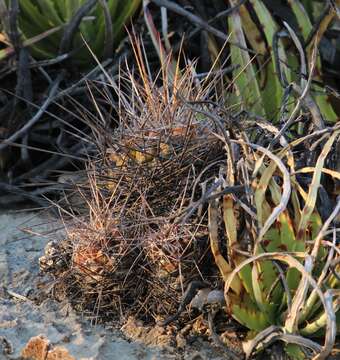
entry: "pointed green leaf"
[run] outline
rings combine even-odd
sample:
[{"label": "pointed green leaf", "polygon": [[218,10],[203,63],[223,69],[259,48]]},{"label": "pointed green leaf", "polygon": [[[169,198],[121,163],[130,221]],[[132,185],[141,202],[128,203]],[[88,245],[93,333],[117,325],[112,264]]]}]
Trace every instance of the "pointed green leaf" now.
[{"label": "pointed green leaf", "polygon": [[[233,72],[233,82],[237,89],[237,92],[243,102],[242,107],[254,112],[259,115],[264,116],[265,114],[260,90],[253,62],[255,60],[251,58],[247,50],[246,51],[247,45],[245,35],[243,31],[241,18],[238,12],[236,11],[228,18],[229,30],[231,33],[231,39],[232,43],[230,46],[231,60],[233,64],[238,64],[241,66]],[[236,2],[232,0],[230,5],[234,6]]]},{"label": "pointed green leaf", "polygon": [[265,316],[257,307],[252,301],[249,296],[249,295],[245,293],[240,300],[240,298],[233,297],[229,299],[230,303],[231,316],[233,316],[239,323],[243,325],[249,329],[257,332],[261,331],[270,325]]}]

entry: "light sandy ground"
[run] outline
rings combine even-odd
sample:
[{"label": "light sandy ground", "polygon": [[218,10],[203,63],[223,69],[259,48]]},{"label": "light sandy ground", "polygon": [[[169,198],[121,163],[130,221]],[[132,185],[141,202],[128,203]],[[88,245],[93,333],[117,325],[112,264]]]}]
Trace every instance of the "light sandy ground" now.
[{"label": "light sandy ground", "polygon": [[59,346],[66,348],[69,354],[77,360],[93,360],[176,359],[190,359],[194,360],[207,359],[221,359],[219,355],[214,354],[206,347],[198,352],[189,350],[181,353],[171,349],[162,349],[154,347],[148,347],[138,342],[130,342],[115,330],[99,326],[93,327],[86,321],[79,318],[73,311],[68,304],[59,303],[50,299],[45,299],[39,306],[33,300],[39,281],[38,259],[42,254],[45,246],[48,241],[62,236],[61,225],[49,216],[30,213],[6,212],[1,211],[0,216],[0,359],[20,359],[21,352],[31,338],[43,334],[48,340],[52,347]]},{"label": "light sandy ground", "polygon": [[[46,300],[38,306],[28,299],[34,291],[35,281],[38,275],[38,259],[41,255],[45,245],[52,237],[58,236],[58,232],[51,232],[51,228],[61,226],[46,216],[42,217],[31,213],[0,214],[0,281],[1,285],[0,300],[0,339],[12,348],[12,353],[7,355],[0,351],[0,359],[18,359],[22,350],[30,338],[41,334],[46,336],[53,345],[61,345],[67,348],[70,354],[79,359],[85,360],[96,359],[118,359],[122,360],[133,359],[155,359],[161,357],[160,352],[153,348],[147,349],[139,344],[134,344],[120,338],[111,331],[98,326],[94,328],[77,317],[67,304],[60,304],[52,300]],[[23,233],[24,229],[34,233],[43,233],[48,231],[49,235],[43,236],[39,235],[35,236]],[[20,299],[20,295],[28,298]]]}]

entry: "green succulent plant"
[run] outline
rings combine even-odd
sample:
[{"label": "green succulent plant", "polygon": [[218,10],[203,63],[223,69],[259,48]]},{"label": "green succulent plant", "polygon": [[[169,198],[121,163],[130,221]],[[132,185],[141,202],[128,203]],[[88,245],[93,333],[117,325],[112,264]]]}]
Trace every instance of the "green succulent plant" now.
[{"label": "green succulent plant", "polygon": [[[313,95],[309,98],[319,109],[325,121],[334,122],[340,117],[335,113],[329,97],[322,86],[322,73],[321,60],[318,52],[312,52],[317,48],[321,38],[336,14],[335,5],[329,7],[329,11],[323,19],[318,28],[314,29],[308,11],[312,13],[309,5],[307,11],[301,1],[297,0],[286,0],[285,5],[289,11],[289,16],[296,25],[293,30],[292,24],[283,23],[284,27],[279,23],[266,5],[267,1],[257,0],[250,0],[237,9],[228,18],[228,26],[231,37],[231,44],[230,48],[232,64],[240,64],[239,68],[234,70],[233,77],[236,90],[236,100],[241,98],[243,108],[270,119],[275,122],[279,120],[282,103],[288,89],[293,89],[286,103],[291,110],[294,106],[295,98],[300,98],[304,90],[308,86],[308,93]],[[230,6],[237,6],[238,0],[229,0]],[[312,1],[306,1],[303,3],[312,3]],[[299,85],[291,87],[293,83]],[[310,76],[310,82],[306,81]]]},{"label": "green succulent plant", "polygon": [[[125,1],[111,0],[39,0],[35,1],[25,0],[19,0],[18,24],[24,43],[33,38],[40,37],[38,40],[28,46],[32,55],[38,59],[49,59],[57,57],[61,53],[75,51],[72,58],[75,63],[83,65],[89,65],[93,56],[85,45],[85,41],[93,52],[100,60],[110,57],[118,46],[123,36],[125,26],[141,4],[141,0],[129,0]],[[47,32],[49,36],[44,36]]]},{"label": "green succulent plant", "polygon": [[[338,271],[338,265],[332,268],[331,264],[338,264],[338,248],[336,244],[336,232],[333,233],[333,241],[325,241],[325,236],[340,209],[340,201],[324,224],[317,209],[316,202],[322,173],[326,173],[334,179],[340,179],[340,173],[324,167],[326,158],[340,133],[338,129],[328,137],[314,167],[295,170],[293,151],[296,146],[302,143],[303,138],[294,141],[275,154],[258,145],[240,142],[244,149],[252,148],[255,152],[253,179],[251,186],[253,195],[249,195],[250,206],[247,213],[246,228],[249,244],[242,248],[244,234],[240,231],[239,226],[242,212],[239,205],[231,195],[226,195],[213,201],[209,206],[209,225],[211,249],[218,267],[225,282],[225,297],[229,314],[241,324],[249,329],[248,341],[244,343],[244,350],[247,356],[276,340],[280,340],[286,342],[286,351],[292,359],[307,359],[303,349],[307,348],[316,354],[315,359],[324,359],[332,349],[337,331],[339,332],[340,282],[334,271]],[[223,256],[220,247],[218,220],[221,215],[224,221],[227,244],[227,258]],[[296,174],[296,173],[314,173],[307,191],[300,185]],[[234,185],[234,177],[229,168],[226,177],[227,185]],[[324,347],[309,338],[320,336],[325,339]],[[256,210],[249,219],[250,208]],[[268,157],[268,161],[264,161],[263,156]]]}]

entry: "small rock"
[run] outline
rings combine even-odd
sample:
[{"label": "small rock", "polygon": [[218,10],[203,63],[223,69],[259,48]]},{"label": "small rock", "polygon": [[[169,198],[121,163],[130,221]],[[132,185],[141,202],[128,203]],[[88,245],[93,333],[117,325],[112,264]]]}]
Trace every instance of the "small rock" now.
[{"label": "small rock", "polygon": [[202,288],[204,289],[200,289],[192,300],[190,304],[191,307],[199,310],[202,311],[207,302],[207,298],[212,289],[208,288]]},{"label": "small rock", "polygon": [[23,359],[32,360],[46,360],[46,357],[48,352],[49,346],[49,342],[47,338],[42,335],[37,335],[39,336],[33,337],[28,341],[28,342],[25,347],[22,351],[21,355]]},{"label": "small rock", "polygon": [[186,360],[206,360],[206,357],[199,352],[195,351],[194,353],[186,354],[185,359]]},{"label": "small rock", "polygon": [[66,348],[58,346],[51,348],[50,342],[44,335],[39,335],[31,338],[28,342],[25,347],[22,351],[21,355],[23,359],[32,360],[77,360],[72,356],[71,356]]},{"label": "small rock", "polygon": [[12,354],[13,352],[13,347],[10,341],[5,338],[6,337],[0,336],[0,353],[4,354],[5,355]]},{"label": "small rock", "polygon": [[49,351],[47,355],[46,360],[76,360],[74,357],[69,354],[68,350],[62,347],[58,346],[53,349]]},{"label": "small rock", "polygon": [[186,347],[187,343],[187,342],[184,336],[180,333],[179,332],[176,336],[176,345],[178,349],[184,349]]},{"label": "small rock", "polygon": [[46,246],[44,251],[44,255],[39,258],[39,265],[40,271],[46,273],[50,273],[57,276],[63,272],[67,269],[67,258],[63,244],[55,241],[50,241]]},{"label": "small rock", "polygon": [[219,290],[214,290],[210,291],[207,297],[207,304],[217,304],[221,306],[225,305],[225,300],[223,291]]},{"label": "small rock", "polygon": [[132,317],[129,317],[127,321],[121,329],[126,336],[135,341],[139,341],[146,345],[153,346],[160,346],[162,347],[171,346],[173,342],[173,336],[171,328],[168,331],[163,327],[157,325],[153,327],[149,326],[144,326],[142,321],[136,320]]}]

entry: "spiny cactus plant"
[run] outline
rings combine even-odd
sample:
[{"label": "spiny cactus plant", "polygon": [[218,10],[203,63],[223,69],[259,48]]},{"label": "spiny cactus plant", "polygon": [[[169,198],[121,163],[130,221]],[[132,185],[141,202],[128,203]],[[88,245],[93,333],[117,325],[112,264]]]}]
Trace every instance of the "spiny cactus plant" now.
[{"label": "spiny cactus plant", "polygon": [[[248,340],[244,344],[244,350],[248,358],[256,351],[277,340],[286,342],[285,348],[290,357],[296,359],[308,359],[307,352],[314,353],[316,359],[324,359],[332,349],[337,331],[340,302],[338,267],[339,252],[336,242],[336,233],[332,223],[340,209],[340,200],[323,223],[316,205],[322,172],[335,179],[340,178],[340,173],[325,167],[325,161],[340,133],[338,127],[324,139],[324,145],[314,167],[295,170],[294,152],[297,145],[303,143],[304,137],[294,141],[275,154],[260,146],[241,140],[237,142],[246,155],[253,151],[253,159],[247,158],[240,165],[244,179],[248,179],[247,170],[254,169],[249,181],[244,181],[248,191],[248,204],[240,204],[232,195],[226,195],[213,201],[209,206],[209,223],[211,250],[225,282],[225,297],[228,311],[233,318],[249,329]],[[218,220],[221,215],[224,220],[228,258],[222,256],[219,244]],[[227,185],[231,185],[243,178],[227,166],[227,172],[223,182]],[[300,183],[297,174],[311,171],[313,175],[307,189]],[[324,347],[309,338],[322,336],[325,342]]]},{"label": "spiny cactus plant", "polygon": [[[145,58],[140,42],[136,38],[134,48],[138,72],[121,69],[119,80],[114,82],[108,77],[109,85],[105,91],[115,91],[119,97],[117,126],[113,132],[108,132],[105,122],[92,123],[98,148],[102,150],[89,166],[89,178],[78,189],[88,203],[81,206],[90,213],[78,218],[83,222],[78,226],[70,227],[66,243],[70,245],[60,249],[67,254],[60,256],[58,248],[51,252],[49,247],[41,260],[42,270],[50,272],[64,284],[64,279],[73,284],[83,296],[72,297],[72,288],[65,284],[67,294],[79,310],[88,311],[94,309],[100,318],[124,316],[131,312],[137,317],[150,320],[164,318],[176,313],[183,291],[192,280],[212,278],[215,269],[206,264],[209,247],[205,222],[192,223],[184,221],[186,207],[193,204],[201,185],[194,183],[199,173],[203,183],[217,167],[216,161],[223,156],[222,144],[217,142],[211,131],[216,126],[208,119],[204,119],[186,103],[207,98],[213,84],[204,81],[196,81],[193,64],[181,72],[179,68],[170,80],[166,65],[154,79],[149,76],[150,65]],[[62,271],[55,272],[55,258],[71,259]],[[129,281],[132,276],[138,284],[134,285]]]}]

